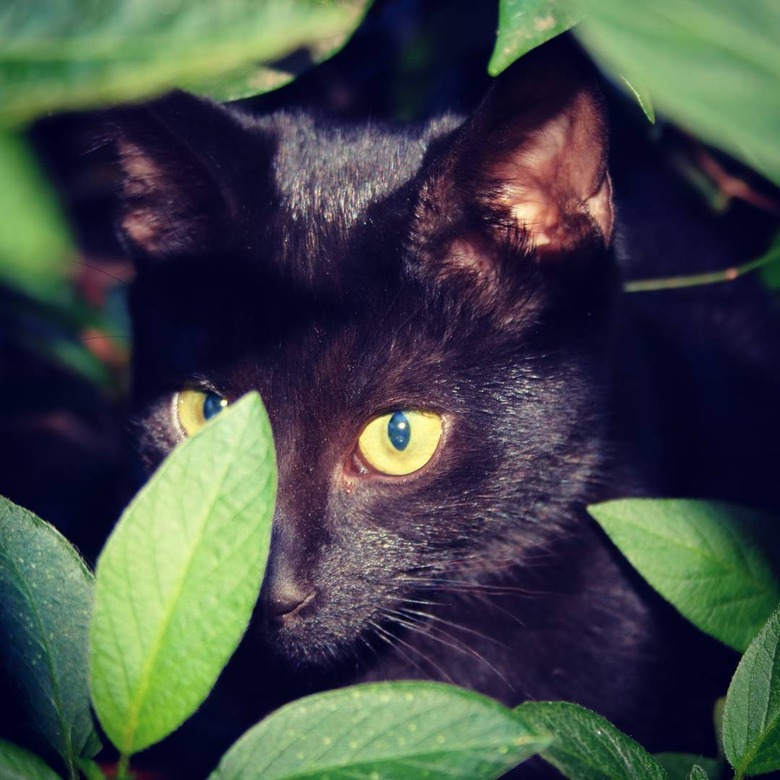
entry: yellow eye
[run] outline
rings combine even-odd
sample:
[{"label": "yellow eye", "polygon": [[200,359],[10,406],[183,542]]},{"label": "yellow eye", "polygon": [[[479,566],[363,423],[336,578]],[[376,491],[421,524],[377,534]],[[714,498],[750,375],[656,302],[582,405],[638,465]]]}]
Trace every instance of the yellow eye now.
[{"label": "yellow eye", "polygon": [[442,418],[434,412],[404,410],[381,416],[368,423],[358,439],[358,449],[366,463],[380,473],[393,476],[401,476],[413,473],[427,464],[435,453],[442,433]]},{"label": "yellow eye", "polygon": [[184,432],[188,436],[193,436],[203,427],[208,420],[214,417],[228,405],[228,401],[217,393],[194,389],[184,389],[178,393],[176,401],[176,412],[179,423]]}]

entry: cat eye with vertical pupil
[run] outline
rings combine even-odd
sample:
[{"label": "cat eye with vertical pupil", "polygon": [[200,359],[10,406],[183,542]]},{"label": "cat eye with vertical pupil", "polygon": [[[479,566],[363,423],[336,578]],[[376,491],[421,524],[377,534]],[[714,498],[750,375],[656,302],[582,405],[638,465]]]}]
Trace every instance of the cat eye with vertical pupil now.
[{"label": "cat eye with vertical pupil", "polygon": [[195,389],[184,389],[178,393],[176,401],[176,412],[178,421],[182,429],[187,436],[191,436],[198,432],[206,423],[210,419],[214,417],[228,405],[228,400],[214,392]]},{"label": "cat eye with vertical pupil", "polygon": [[442,420],[440,415],[430,411],[400,410],[376,418],[368,423],[358,438],[358,450],[365,463],[379,473],[392,476],[401,476],[410,474],[420,469],[430,461],[438,446],[442,431]]}]

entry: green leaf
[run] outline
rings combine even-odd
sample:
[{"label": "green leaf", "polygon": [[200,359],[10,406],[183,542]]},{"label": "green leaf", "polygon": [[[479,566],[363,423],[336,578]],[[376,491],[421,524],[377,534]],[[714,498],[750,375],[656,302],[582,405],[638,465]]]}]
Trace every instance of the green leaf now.
[{"label": "green leaf", "polygon": [[275,461],[270,425],[259,397],[254,392],[225,411],[196,435],[177,447],[126,510],[98,560],[94,616],[90,636],[92,698],[98,717],[109,738],[125,757],[164,738],[194,712],[208,694],[246,629],[260,588],[268,552],[275,491]]},{"label": "green leaf", "polygon": [[760,263],[759,266],[762,280],[766,286],[773,290],[780,290],[780,232],[778,232],[767,251],[756,263]]},{"label": "green leaf", "polygon": [[570,3],[562,0],[499,0],[499,23],[496,44],[488,68],[489,74],[496,76],[524,54],[560,34],[574,25],[580,17],[570,11]]},{"label": "green leaf", "polygon": [[332,780],[379,777],[385,780],[405,780],[412,777],[425,777],[431,780],[496,778],[546,745],[549,740],[526,727],[514,713],[493,700],[453,686],[426,682],[368,684],[328,692],[292,702],[251,729],[230,749],[209,780],[285,780],[328,777]]},{"label": "green leaf", "polygon": [[615,73],[646,85],[652,94],[657,109],[703,139],[729,152],[780,184],[780,147],[777,143],[777,129],[780,125],[780,102],[776,89],[780,79],[780,59],[777,52],[777,42],[780,38],[780,5],[774,0],[665,0],[578,0],[575,5],[586,19],[577,29],[578,36],[602,63]]},{"label": "green leaf", "polygon": [[637,743],[621,732],[603,717],[579,705],[562,702],[526,702],[514,710],[530,728],[541,733],[549,733],[553,738],[551,744],[541,751],[541,756],[571,780],[665,780],[666,774],[658,762]]},{"label": "green leaf", "polygon": [[36,298],[63,301],[67,299],[68,287],[65,277],[69,259],[73,254],[67,230],[50,188],[44,179],[23,139],[14,134],[0,130],[0,210],[3,217],[0,227],[0,280]]},{"label": "green leaf", "polygon": [[76,768],[80,756],[94,754],[99,746],[93,725],[89,703],[87,675],[88,628],[93,596],[92,576],[72,546],[50,525],[4,498],[0,498],[0,655],[15,683],[29,719],[45,742],[72,768]]},{"label": "green leaf", "polygon": [[654,588],[699,628],[738,650],[744,650],[780,600],[780,583],[773,572],[773,564],[780,549],[780,523],[774,518],[753,510],[725,503],[679,499],[624,499],[593,505],[588,510],[630,562]]},{"label": "green leaf", "polygon": [[686,780],[691,777],[696,777],[692,773],[696,767],[705,772],[703,776],[711,780],[718,780],[723,777],[724,763],[718,759],[704,757],[694,754],[672,753],[660,753],[653,756],[667,773],[669,780]]},{"label": "green leaf", "polygon": [[689,777],[689,780],[709,780],[708,774],[704,768],[697,764],[692,767],[688,777]]},{"label": "green leaf", "polygon": [[[367,4],[365,0],[220,0],[172,0],[163,4],[154,0],[100,0],[40,0],[34,4],[14,3],[0,10],[0,124],[25,123],[49,111],[83,108],[144,97],[178,86],[200,91],[204,84],[211,94],[236,96],[254,94],[271,85],[267,65],[295,52],[303,68],[338,48],[357,24]],[[287,81],[299,68],[279,66],[277,70]]]},{"label": "green leaf", "polygon": [[621,76],[620,78],[634,98],[651,124],[655,124],[656,118],[651,96],[645,85],[637,82],[633,82],[624,76]]},{"label": "green leaf", "polygon": [[86,780],[107,780],[107,777],[99,765],[94,761],[85,759],[81,761],[79,767]]},{"label": "green leaf", "polygon": [[53,771],[42,759],[26,750],[7,741],[0,740],[0,780],[60,780],[60,776]]},{"label": "green leaf", "polygon": [[727,694],[723,719],[723,745],[726,756],[740,778],[745,775],[761,774],[780,769],[780,609],[777,609],[748,648],[736,670]]}]

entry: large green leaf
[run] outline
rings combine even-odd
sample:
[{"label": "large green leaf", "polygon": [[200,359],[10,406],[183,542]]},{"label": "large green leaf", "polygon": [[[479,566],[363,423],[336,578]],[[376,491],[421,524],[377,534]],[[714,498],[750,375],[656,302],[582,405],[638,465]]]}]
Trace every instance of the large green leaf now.
[{"label": "large green leaf", "polygon": [[581,10],[585,20],[576,30],[583,42],[608,68],[646,86],[657,109],[705,140],[733,154],[780,184],[780,146],[777,142],[780,113],[778,86],[780,82],[780,59],[777,42],[780,38],[780,4],[772,0],[654,0],[577,0],[575,7]]},{"label": "large green leaf", "polygon": [[631,563],[653,587],[699,628],[738,650],[744,650],[780,601],[780,581],[773,567],[778,565],[777,557],[780,550],[780,520],[740,506],[716,502],[675,499],[627,499],[607,502],[589,507],[589,511]]},{"label": "large green leaf", "polygon": [[780,769],[780,608],[772,616],[745,653],[733,677],[726,699],[723,721],[723,745],[725,754],[739,776],[761,774]]},{"label": "large green leaf", "polygon": [[252,392],[175,450],[127,509],[98,560],[94,616],[90,636],[92,699],[104,731],[125,757],[162,739],[191,715],[207,695],[246,629],[260,588],[268,552],[275,491],[275,461],[270,425],[258,395]]},{"label": "large green leaf", "polygon": [[579,705],[562,702],[525,702],[514,711],[531,729],[552,735],[552,743],[540,752],[542,757],[554,766],[566,777],[576,780],[665,780],[666,774],[658,762],[637,743],[621,732],[601,716]]},{"label": "large green leaf", "polygon": [[93,583],[91,575],[73,547],[53,528],[31,513],[0,497],[0,653],[17,686],[29,720],[46,743],[63,758],[67,766],[74,770],[81,755],[93,755],[99,745],[93,726],[89,703],[87,675],[88,629],[93,597]]},{"label": "large green leaf", "polygon": [[72,251],[67,230],[56,203],[23,139],[0,129],[0,212],[3,216],[0,228],[0,281],[21,289],[30,295],[49,300],[66,300],[68,291],[65,276]]},{"label": "large green leaf", "polygon": [[491,75],[497,75],[524,54],[570,28],[579,19],[571,10],[571,4],[565,0],[499,0],[499,25],[496,43],[488,68]]},{"label": "large green leaf", "polygon": [[271,79],[268,68],[259,68],[294,52],[309,50],[296,59],[306,64],[335,50],[356,25],[366,4],[365,0],[220,0],[172,0],[162,3],[157,0],[40,0],[34,3],[14,2],[0,7],[0,124],[25,123],[49,111],[80,108],[144,97],[178,85],[196,90],[207,84],[210,94],[238,96],[257,93],[294,74],[280,67],[279,78]]},{"label": "large green leaf", "polygon": [[24,749],[9,742],[0,740],[0,780],[60,780],[59,776],[40,758]]},{"label": "large green leaf", "polygon": [[413,778],[478,780],[498,777],[548,744],[548,739],[527,727],[513,712],[494,701],[460,688],[434,683],[376,683],[332,691],[299,700],[280,709],[249,731],[230,749],[209,780],[297,780],[326,777],[335,780],[380,777],[384,780],[407,780]]}]

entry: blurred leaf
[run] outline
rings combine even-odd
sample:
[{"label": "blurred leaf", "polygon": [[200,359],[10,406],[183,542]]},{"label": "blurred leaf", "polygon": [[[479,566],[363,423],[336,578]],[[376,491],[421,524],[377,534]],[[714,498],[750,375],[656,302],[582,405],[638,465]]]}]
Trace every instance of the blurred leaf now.
[{"label": "blurred leaf", "polygon": [[60,776],[53,771],[42,759],[30,752],[7,741],[0,740],[0,780],[60,780]]},{"label": "blurred leaf", "polygon": [[22,290],[31,296],[45,300],[66,300],[68,293],[66,276],[69,258],[73,255],[66,227],[49,186],[43,178],[23,138],[0,129],[0,212],[3,216],[0,232],[0,281]]},{"label": "blurred leaf", "polygon": [[654,757],[667,773],[669,780],[687,780],[696,765],[705,772],[705,776],[711,780],[720,780],[724,774],[724,763],[718,759],[702,757],[696,754],[670,753],[656,753]]},{"label": "blurred leaf", "polygon": [[209,780],[273,780],[328,777],[332,780],[380,777],[384,780],[404,780],[415,777],[443,780],[451,778],[474,780],[497,778],[547,744],[549,740],[530,731],[513,712],[489,698],[452,686],[428,682],[374,683],[336,690],[300,699],[280,709],[251,729],[229,750]]},{"label": "blurred leaf", "polygon": [[364,0],[220,0],[171,0],[162,4],[156,0],[42,0],[30,4],[19,0],[0,9],[0,124],[26,123],[49,111],[90,107],[141,98],[178,86],[198,91],[205,83],[211,95],[236,97],[255,94],[269,85],[267,64],[304,50],[298,61],[304,68],[340,47],[359,21],[367,4]]},{"label": "blurred leaf", "polygon": [[780,38],[780,4],[772,0],[656,0],[577,0],[575,6],[586,20],[577,29],[578,36],[599,60],[614,73],[626,76],[630,81],[645,84],[652,94],[657,108],[686,129],[735,156],[780,185],[780,146],[777,142],[780,113],[778,86],[780,82],[780,60],[777,43]]},{"label": "blurred leaf", "polygon": [[552,737],[552,743],[541,751],[541,756],[566,777],[575,780],[665,780],[666,774],[657,761],[637,743],[598,714],[578,705],[564,702],[526,702],[514,710],[530,728],[540,733],[549,733]]},{"label": "blurred leaf", "polygon": [[91,575],[73,547],[53,528],[35,515],[0,497],[0,653],[18,688],[32,723],[45,741],[74,770],[80,756],[92,756],[99,747],[90,712],[87,676],[88,627],[93,597],[93,581]]},{"label": "blurred leaf", "polygon": [[762,774],[780,769],[780,608],[772,615],[765,626],[746,651],[735,672],[726,699],[723,721],[723,745],[726,756],[740,778],[746,775]]},{"label": "blurred leaf", "polygon": [[775,518],[753,510],[726,503],[677,499],[624,499],[589,506],[588,510],[630,562],[654,588],[699,628],[738,650],[744,650],[780,601],[780,581],[773,571],[780,548],[780,522]]},{"label": "blurred leaf", "polygon": [[94,707],[108,736],[125,757],[164,738],[194,712],[208,694],[246,629],[260,588],[268,552],[275,491],[275,461],[270,425],[259,397],[254,392],[227,409],[195,436],[176,448],[126,510],[104,548],[97,565],[95,607],[90,639],[91,682]]},{"label": "blurred leaf", "polygon": [[86,780],[107,780],[107,776],[95,761],[83,759],[80,763],[79,767]]},{"label": "blurred leaf", "polygon": [[638,82],[633,82],[624,76],[620,76],[621,80],[625,85],[634,97],[636,101],[651,124],[655,124],[656,118],[651,96],[645,85]]},{"label": "blurred leaf", "polygon": [[689,780],[709,780],[709,776],[706,770],[700,765],[697,764],[692,767],[690,772],[688,776]]},{"label": "blurred leaf", "polygon": [[776,290],[780,289],[780,232],[775,237],[770,247],[760,260],[762,261],[760,273],[764,284],[771,289]]},{"label": "blurred leaf", "polygon": [[566,0],[499,0],[499,25],[496,43],[488,68],[489,74],[496,76],[524,54],[551,39],[573,26],[580,17],[570,11],[570,3]]}]

